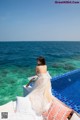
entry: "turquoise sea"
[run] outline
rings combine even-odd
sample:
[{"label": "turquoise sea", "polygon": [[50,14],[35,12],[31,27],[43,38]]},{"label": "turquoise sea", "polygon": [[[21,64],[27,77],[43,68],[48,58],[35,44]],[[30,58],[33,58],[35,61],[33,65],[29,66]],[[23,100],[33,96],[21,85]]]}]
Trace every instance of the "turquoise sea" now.
[{"label": "turquoise sea", "polygon": [[80,42],[57,42],[47,41],[49,42],[43,41],[44,42],[38,41],[39,42],[34,41],[36,42],[0,42],[0,105],[4,104],[10,101],[11,100],[15,100],[16,98],[16,96],[22,96],[23,94],[22,84],[23,85],[27,83],[28,83],[27,77],[29,77],[36,74],[35,73],[36,59],[36,58],[42,55],[43,56],[45,57],[47,65],[48,65],[48,70],[53,77],[57,75],[59,75],[75,69],[80,68]]}]

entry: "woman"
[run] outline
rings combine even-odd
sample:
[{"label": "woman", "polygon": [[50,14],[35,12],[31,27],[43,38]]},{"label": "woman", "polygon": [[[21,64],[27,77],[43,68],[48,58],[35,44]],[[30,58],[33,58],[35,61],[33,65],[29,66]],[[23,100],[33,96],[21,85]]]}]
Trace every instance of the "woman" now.
[{"label": "woman", "polygon": [[47,69],[47,67],[44,57],[41,56],[37,58],[37,62],[36,71],[36,75],[32,77],[31,78],[31,79],[27,85],[25,86],[28,87],[30,83],[34,81],[38,78],[39,74],[42,74],[47,73],[49,76],[51,80],[51,77],[48,72]]},{"label": "woman", "polygon": [[[36,67],[36,73],[38,77],[38,79],[36,80],[34,85],[33,88],[32,92],[28,95],[31,102],[32,107],[38,115],[41,115],[43,112],[48,110],[52,100],[53,100],[53,97],[51,91],[51,82],[50,81],[51,77],[48,72],[47,69],[47,67],[44,57],[40,56],[41,57],[37,58],[37,63],[38,65]],[[28,82],[27,87],[33,80],[32,78],[29,83]]]}]

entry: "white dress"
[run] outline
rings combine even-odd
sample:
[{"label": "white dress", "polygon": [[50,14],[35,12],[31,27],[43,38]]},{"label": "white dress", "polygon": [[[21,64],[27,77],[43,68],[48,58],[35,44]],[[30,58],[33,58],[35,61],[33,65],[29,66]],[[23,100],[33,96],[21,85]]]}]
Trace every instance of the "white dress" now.
[{"label": "white dress", "polygon": [[48,110],[52,100],[51,85],[51,80],[50,82],[51,77],[49,73],[48,74],[48,70],[46,73],[38,74],[38,79],[36,80],[32,90],[28,95],[29,98],[31,103],[32,108],[36,113],[37,115],[41,115],[42,113],[43,112]]}]

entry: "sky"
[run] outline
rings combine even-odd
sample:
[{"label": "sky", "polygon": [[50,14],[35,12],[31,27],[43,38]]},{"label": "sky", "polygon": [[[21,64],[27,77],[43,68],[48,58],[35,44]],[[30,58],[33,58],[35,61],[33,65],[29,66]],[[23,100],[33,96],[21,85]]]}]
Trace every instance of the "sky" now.
[{"label": "sky", "polygon": [[[80,4],[55,4],[55,0],[0,0],[0,41],[80,41]],[[56,0],[59,1],[61,0]]]}]

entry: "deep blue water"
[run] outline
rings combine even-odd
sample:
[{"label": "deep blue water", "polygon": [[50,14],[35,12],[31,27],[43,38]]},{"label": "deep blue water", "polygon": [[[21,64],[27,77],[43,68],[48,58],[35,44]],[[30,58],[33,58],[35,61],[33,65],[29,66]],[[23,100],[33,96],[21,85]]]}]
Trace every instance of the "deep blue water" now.
[{"label": "deep blue water", "polygon": [[36,58],[40,55],[43,55],[46,59],[48,64],[53,65],[53,63],[58,61],[59,59],[59,61],[65,58],[65,59],[69,58],[67,59],[79,59],[80,57],[80,42],[0,42],[0,65],[11,65],[24,66],[28,67],[29,66],[34,66],[36,61],[35,62]]},{"label": "deep blue water", "polygon": [[[53,78],[51,84],[52,82],[52,92],[54,95],[54,92],[55,94],[54,89],[58,95],[57,96],[60,100],[64,102],[76,111],[80,113],[80,69],[77,69],[77,70],[69,72],[61,76],[62,77],[59,76],[54,79],[54,76]],[[56,94],[55,95],[56,97]]]},{"label": "deep blue water", "polygon": [[80,68],[80,42],[48,42],[43,42],[40,41],[36,42],[0,42],[0,105],[5,103],[11,100],[15,100],[17,95],[22,96],[23,94],[22,85],[27,83],[28,82],[27,77],[31,76],[35,74],[36,58],[40,56],[44,56],[46,60],[47,66],[48,64],[48,69],[51,75],[51,76],[55,77],[54,76],[62,74],[75,69]]}]

